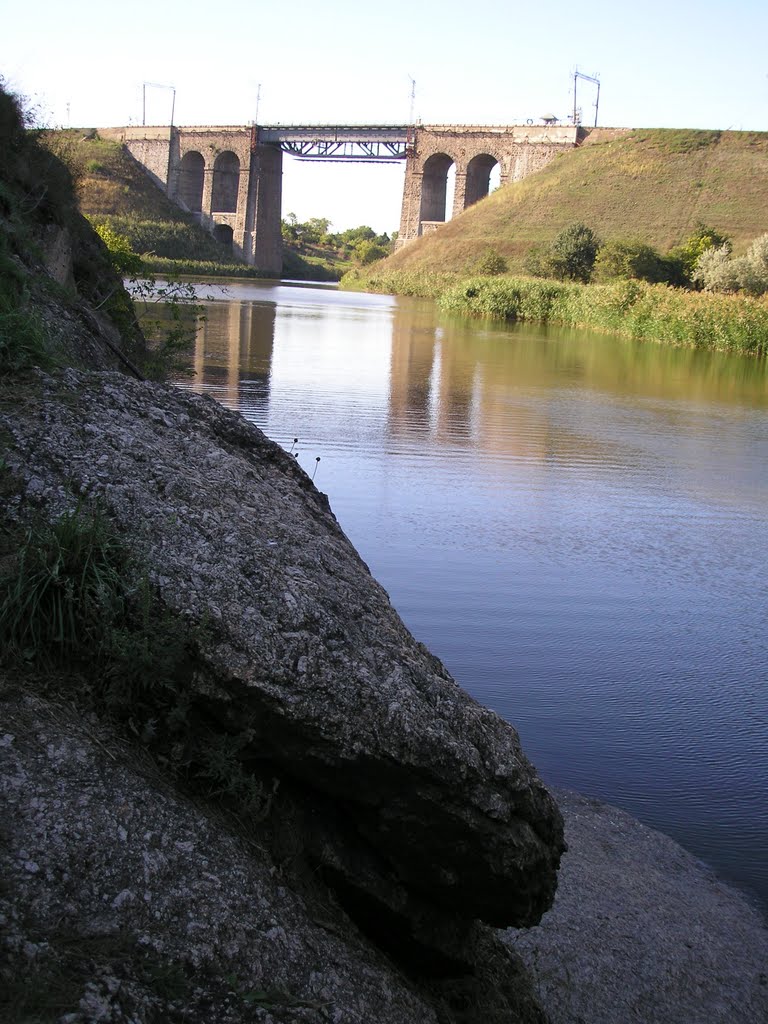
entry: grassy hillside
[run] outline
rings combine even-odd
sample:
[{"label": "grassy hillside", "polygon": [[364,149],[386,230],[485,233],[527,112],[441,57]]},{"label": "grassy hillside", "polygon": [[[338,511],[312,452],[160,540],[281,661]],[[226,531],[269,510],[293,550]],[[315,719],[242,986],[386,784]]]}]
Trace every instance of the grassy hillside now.
[{"label": "grassy hillside", "polygon": [[120,144],[100,138],[97,133],[72,130],[58,133],[58,147],[66,149],[65,157],[69,166],[76,169],[80,206],[83,213],[90,217],[118,216],[122,217],[139,216],[143,219],[188,224],[192,218],[169,200]]},{"label": "grassy hillside", "polygon": [[106,222],[116,231],[128,238],[134,250],[141,254],[152,253],[162,261],[170,259],[239,265],[241,261],[236,259],[198,224],[194,216],[181,210],[154,183],[144,170],[119,143],[101,139],[95,131],[70,131],[51,133],[47,144],[64,159],[76,179],[79,205],[82,213],[94,222]]},{"label": "grassy hillside", "polygon": [[597,129],[579,149],[562,154],[541,171],[523,181],[506,185],[435,232],[404,247],[378,267],[384,270],[467,272],[480,254],[490,248],[505,256],[512,270],[520,270],[526,253],[535,244],[549,243],[561,228],[580,220],[594,229],[604,239],[636,237],[664,251],[687,237],[698,220],[704,222],[731,236],[737,251],[743,250],[751,239],[768,230],[768,133],[726,132],[664,129],[636,130],[619,136]]}]

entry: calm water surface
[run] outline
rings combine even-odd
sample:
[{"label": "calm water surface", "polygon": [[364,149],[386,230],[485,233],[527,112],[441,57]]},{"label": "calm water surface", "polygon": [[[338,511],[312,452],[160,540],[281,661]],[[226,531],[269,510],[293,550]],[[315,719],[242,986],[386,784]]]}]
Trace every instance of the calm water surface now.
[{"label": "calm water surface", "polygon": [[205,289],[216,296],[197,341],[193,377],[179,382],[240,411],[288,450],[296,437],[300,463],[329,496],[337,517],[415,635],[439,655],[466,689],[518,727],[526,752],[547,781],[606,799],[667,832],[768,907],[768,665],[766,555],[768,551],[768,371],[755,361],[625,342],[584,332],[492,325],[445,318],[429,302],[250,281]]}]

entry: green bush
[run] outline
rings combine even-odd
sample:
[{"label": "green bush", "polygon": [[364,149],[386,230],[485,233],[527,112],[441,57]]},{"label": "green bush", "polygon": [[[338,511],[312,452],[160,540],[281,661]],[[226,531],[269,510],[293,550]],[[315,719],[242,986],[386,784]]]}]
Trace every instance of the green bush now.
[{"label": "green bush", "polygon": [[590,279],[601,242],[592,229],[581,223],[576,223],[567,227],[556,236],[550,246],[549,259],[555,277],[559,279],[586,282]]},{"label": "green bush", "polygon": [[602,282],[620,279],[630,279],[643,280],[652,283],[667,283],[669,278],[669,265],[655,248],[637,239],[626,240],[610,240],[601,247],[597,255],[594,268],[595,279]]},{"label": "green bush", "polygon": [[133,277],[139,275],[144,268],[141,257],[132,249],[129,239],[125,236],[120,234],[106,223],[95,222],[94,227],[96,232],[108,248],[113,267],[118,273],[125,277]]},{"label": "green bush", "polygon": [[495,276],[507,272],[508,266],[506,259],[492,248],[488,248],[475,260],[470,272],[485,276]]},{"label": "green bush", "polygon": [[681,281],[669,281],[673,284],[679,284],[690,287],[694,282],[694,274],[696,266],[703,253],[710,248],[715,248],[730,244],[730,240],[715,229],[701,222],[697,222],[693,233],[680,245],[670,250],[667,256],[677,266]]},{"label": "green bush", "polygon": [[581,223],[573,223],[558,233],[548,247],[533,246],[529,251],[524,262],[525,271],[532,276],[585,282],[590,280],[601,242],[592,229]]},{"label": "green bush", "polygon": [[379,260],[386,258],[389,254],[388,248],[377,244],[373,239],[360,239],[354,246],[353,250],[355,258],[363,265],[368,265]]}]

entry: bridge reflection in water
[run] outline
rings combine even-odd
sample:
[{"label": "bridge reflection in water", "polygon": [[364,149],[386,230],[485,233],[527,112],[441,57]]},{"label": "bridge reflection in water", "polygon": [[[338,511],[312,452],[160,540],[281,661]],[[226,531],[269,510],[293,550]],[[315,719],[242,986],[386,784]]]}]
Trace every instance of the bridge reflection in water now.
[{"label": "bridge reflection in water", "polygon": [[[726,401],[733,386],[733,365],[724,374],[718,354],[625,343],[588,344],[579,333],[527,326],[528,343],[509,344],[505,327],[437,318],[432,302],[256,282],[228,285],[231,298],[206,305],[206,319],[198,329],[190,388],[214,394],[226,407],[241,411],[277,438],[300,430],[325,442],[373,428],[400,444],[416,447],[420,439],[438,447],[480,450],[530,462],[577,457],[611,461],[611,444],[585,421],[583,430],[577,420],[566,425],[557,413],[564,397],[576,386],[643,398],[677,397],[684,378],[687,390],[710,400],[722,390]],[[755,361],[739,362],[739,390],[764,401],[765,382]],[[558,344],[537,343],[535,337],[550,338],[557,334]],[[273,409],[272,396],[277,388],[281,396]],[[346,404],[337,396],[344,391],[348,396]]]},{"label": "bridge reflection in water", "polygon": [[197,329],[192,367],[194,376],[190,382],[191,390],[211,394],[224,405],[234,411],[241,411],[245,405],[261,418],[268,414],[270,378],[275,334],[276,304],[233,301],[206,303],[205,318]]}]

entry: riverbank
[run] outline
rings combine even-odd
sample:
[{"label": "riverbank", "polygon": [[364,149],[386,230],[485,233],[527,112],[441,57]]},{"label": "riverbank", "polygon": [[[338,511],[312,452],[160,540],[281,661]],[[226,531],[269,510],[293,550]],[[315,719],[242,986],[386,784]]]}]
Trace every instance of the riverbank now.
[{"label": "riverbank", "polygon": [[564,818],[569,849],[563,858],[555,903],[537,928],[506,933],[507,942],[522,956],[534,976],[537,992],[552,1024],[736,1024],[760,1024],[768,1018],[768,931],[764,917],[737,891],[722,883],[707,867],[663,833],[650,829],[622,810],[567,790],[553,789]]},{"label": "riverbank", "polygon": [[679,346],[761,357],[768,355],[768,299],[694,292],[632,280],[602,285],[586,285],[520,277],[459,277],[455,275],[396,271],[369,275],[348,274],[341,280],[341,288],[433,298],[442,310],[451,314],[495,320],[546,323],[575,328],[586,328],[625,337]]},{"label": "riverbank", "polygon": [[[525,757],[513,728],[462,692],[442,664],[413,638],[341,530],[324,498],[292,457],[240,417],[207,398],[119,376],[70,369],[50,375],[32,374],[0,403],[4,487],[8,495],[3,562],[5,660],[39,666],[39,676],[23,676],[21,699],[59,709],[73,700],[77,716],[106,724],[151,757],[176,807],[193,798],[224,819],[220,836],[240,830],[255,864],[240,895],[265,892],[256,874],[274,876],[274,906],[293,894],[295,913],[271,911],[250,936],[232,935],[226,923],[242,917],[208,891],[202,908],[185,882],[205,856],[197,845],[188,859],[189,826],[152,828],[147,818],[107,813],[107,807],[149,806],[150,796],[125,795],[117,776],[106,781],[99,767],[82,775],[78,762],[83,736],[45,743],[72,756],[37,759],[41,776],[9,767],[3,778],[13,836],[11,909],[18,918],[17,893],[40,910],[33,932],[58,948],[55,926],[79,944],[92,934],[92,906],[108,907],[104,934],[128,936],[120,958],[136,967],[125,979],[127,993],[143,991],[142,953],[185,978],[208,971],[213,1014],[187,1002],[188,1020],[244,1020],[219,1013],[233,969],[247,991],[267,992],[274,983],[274,951],[279,949],[292,1006],[335,1005],[338,1021],[544,1023],[525,971],[488,926],[532,924],[551,903],[562,846],[562,822],[556,806]],[[340,956],[316,937],[318,918],[347,950],[369,948],[374,963],[391,960],[367,998],[348,984],[310,966],[312,946],[328,965]],[[48,851],[51,779],[68,771],[90,811]],[[178,922],[194,921],[206,938],[185,943]],[[97,985],[88,959],[73,988]],[[63,601],[68,627],[62,644],[54,627]],[[64,904],[75,908],[57,926],[47,911]],[[220,878],[231,873],[217,860],[198,869]],[[381,1014],[387,987],[400,1011]],[[140,891],[133,880],[141,863],[148,865]],[[46,982],[59,967],[41,958]],[[88,861],[92,868],[84,879],[73,866]],[[217,941],[212,937],[211,919],[221,920]],[[36,567],[28,596],[26,566]],[[56,820],[78,817],[57,807]],[[67,714],[64,736],[71,737],[72,715]],[[26,779],[20,801],[14,779]]]},{"label": "riverbank", "polygon": [[[267,279],[274,279],[274,275],[241,262],[219,262],[211,260],[177,259],[159,257],[151,254],[141,256],[146,272],[157,275],[184,276],[200,278]],[[317,282],[337,282],[349,266],[348,262],[338,261],[338,265],[334,264],[330,258],[325,259],[319,256],[302,256],[287,247],[284,252],[283,265],[283,277],[287,279]]]}]

